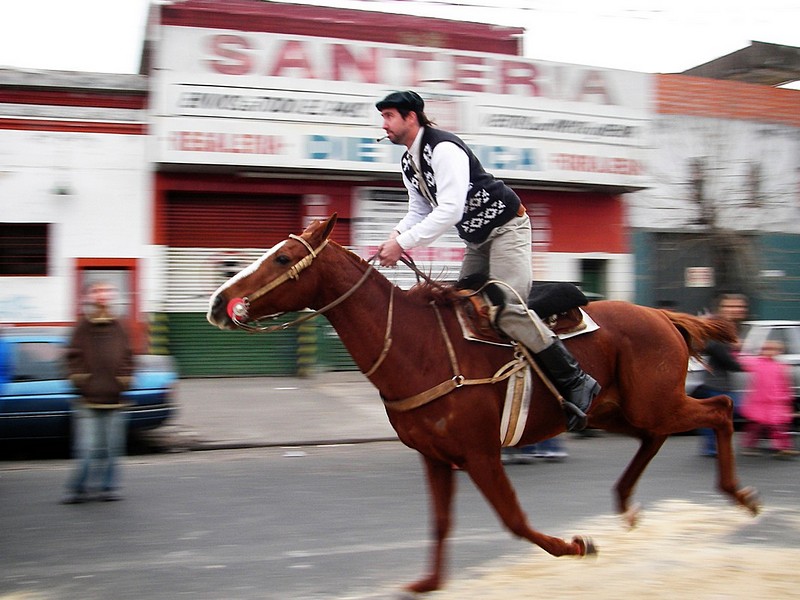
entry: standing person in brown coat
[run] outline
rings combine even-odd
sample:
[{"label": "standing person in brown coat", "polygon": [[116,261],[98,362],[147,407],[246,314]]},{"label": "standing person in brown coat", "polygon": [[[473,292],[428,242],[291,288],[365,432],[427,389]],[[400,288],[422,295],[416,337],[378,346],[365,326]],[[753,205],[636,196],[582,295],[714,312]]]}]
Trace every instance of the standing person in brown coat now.
[{"label": "standing person in brown coat", "polygon": [[61,502],[69,504],[81,503],[89,499],[90,484],[95,466],[99,477],[99,499],[106,501],[118,500],[118,457],[124,453],[127,431],[122,392],[129,387],[132,375],[133,356],[127,334],[112,312],[112,306],[117,294],[116,287],[108,282],[94,282],[87,288],[87,312],[79,321],[72,335],[67,354],[69,377],[81,394],[81,398],[74,408],[73,417],[74,455],[77,460],[76,467],[67,484],[67,494]]}]

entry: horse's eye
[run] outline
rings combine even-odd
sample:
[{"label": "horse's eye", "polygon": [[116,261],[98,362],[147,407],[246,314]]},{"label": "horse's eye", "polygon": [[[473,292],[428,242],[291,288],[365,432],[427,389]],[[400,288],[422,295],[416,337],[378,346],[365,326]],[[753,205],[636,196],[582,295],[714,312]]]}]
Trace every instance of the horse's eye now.
[{"label": "horse's eye", "polygon": [[276,262],[281,265],[286,265],[290,263],[291,262],[291,258],[286,255],[281,254],[276,257]]}]

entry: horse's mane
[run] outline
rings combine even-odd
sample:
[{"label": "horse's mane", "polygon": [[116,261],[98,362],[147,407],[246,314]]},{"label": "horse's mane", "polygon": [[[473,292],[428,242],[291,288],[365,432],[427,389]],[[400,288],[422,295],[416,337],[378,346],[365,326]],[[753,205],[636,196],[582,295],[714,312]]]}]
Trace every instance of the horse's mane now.
[{"label": "horse's mane", "polygon": [[453,285],[447,283],[435,281],[418,283],[407,291],[407,295],[411,298],[417,299],[421,302],[428,303],[432,302],[441,306],[449,306],[463,300],[463,296],[461,296]]}]

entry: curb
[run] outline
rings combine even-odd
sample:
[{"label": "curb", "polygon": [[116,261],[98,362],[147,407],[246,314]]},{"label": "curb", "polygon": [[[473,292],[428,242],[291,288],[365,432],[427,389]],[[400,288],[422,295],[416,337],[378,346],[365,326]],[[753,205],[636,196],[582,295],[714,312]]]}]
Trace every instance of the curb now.
[{"label": "curb", "polygon": [[328,438],[301,440],[275,440],[271,441],[263,440],[242,441],[234,440],[214,440],[198,438],[193,431],[181,430],[180,425],[171,425],[159,429],[139,432],[139,441],[148,447],[166,453],[199,452],[222,450],[252,449],[261,448],[288,448],[312,446],[355,445],[372,443],[400,441],[397,436],[357,437],[343,438]]},{"label": "curb", "polygon": [[363,438],[341,439],[297,441],[291,442],[245,442],[205,441],[197,442],[187,447],[185,451],[198,452],[221,450],[252,449],[261,448],[290,448],[312,446],[359,445],[363,444],[385,442],[399,442],[398,437],[385,437],[383,438]]}]

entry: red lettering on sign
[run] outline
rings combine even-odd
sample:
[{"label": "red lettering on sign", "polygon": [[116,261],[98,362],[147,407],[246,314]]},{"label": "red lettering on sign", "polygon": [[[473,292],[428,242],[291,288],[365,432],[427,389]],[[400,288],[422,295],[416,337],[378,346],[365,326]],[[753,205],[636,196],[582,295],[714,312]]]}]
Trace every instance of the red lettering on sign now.
[{"label": "red lettering on sign", "polygon": [[[358,81],[364,83],[379,83],[377,63],[377,48],[365,48],[360,50],[356,56],[356,49],[336,43],[333,47],[332,60],[333,71],[332,78],[338,81]],[[355,78],[351,75],[355,73]]]},{"label": "red lettering on sign", "polygon": [[553,165],[556,169],[573,171],[599,173],[606,173],[637,176],[643,174],[644,169],[640,161],[632,159],[617,157],[605,157],[589,155],[584,155],[560,153],[552,154]]},{"label": "red lettering on sign", "polygon": [[204,152],[271,155],[282,154],[282,139],[276,136],[252,134],[233,134],[193,131],[175,131],[170,134],[170,150],[186,152]]},{"label": "red lettering on sign", "polygon": [[434,84],[443,88],[470,93],[493,93],[524,97],[535,97],[613,105],[625,100],[609,73],[601,69],[549,65],[518,58],[507,58],[500,56],[481,56],[403,47],[395,48],[369,46],[365,44],[315,39],[285,39],[265,35],[222,34],[210,36],[207,43],[210,56],[201,59],[213,73],[228,75],[264,75],[278,77],[353,82],[412,88]]},{"label": "red lettering on sign", "polygon": [[242,36],[234,35],[217,35],[210,38],[210,52],[225,60],[217,60],[213,59],[206,61],[213,72],[229,75],[241,75],[248,74],[253,68],[252,58],[244,51],[251,50],[248,40]]},{"label": "red lettering on sign", "polygon": [[423,63],[434,59],[434,55],[430,52],[426,52],[399,50],[394,54],[397,58],[406,59],[409,67],[409,74],[408,87],[417,87],[424,83],[428,83],[423,76],[420,68]]},{"label": "red lettering on sign", "polygon": [[453,87],[457,90],[471,92],[482,92],[486,90],[489,82],[486,76],[489,71],[483,57],[463,56],[455,56],[453,66]]},{"label": "red lettering on sign", "polygon": [[274,76],[295,77],[307,79],[317,79],[313,67],[306,52],[306,46],[302,41],[296,40],[290,40],[284,42],[278,49],[276,59],[270,72],[265,75]]},{"label": "red lettering on sign", "polygon": [[499,93],[532,96],[540,96],[539,87],[536,82],[538,71],[535,65],[529,63],[513,61],[503,61],[501,64],[501,77]]},{"label": "red lettering on sign", "polygon": [[585,101],[587,96],[601,96],[603,104],[614,104],[603,76],[598,71],[588,70],[585,74],[582,84],[577,94],[576,101]]}]

